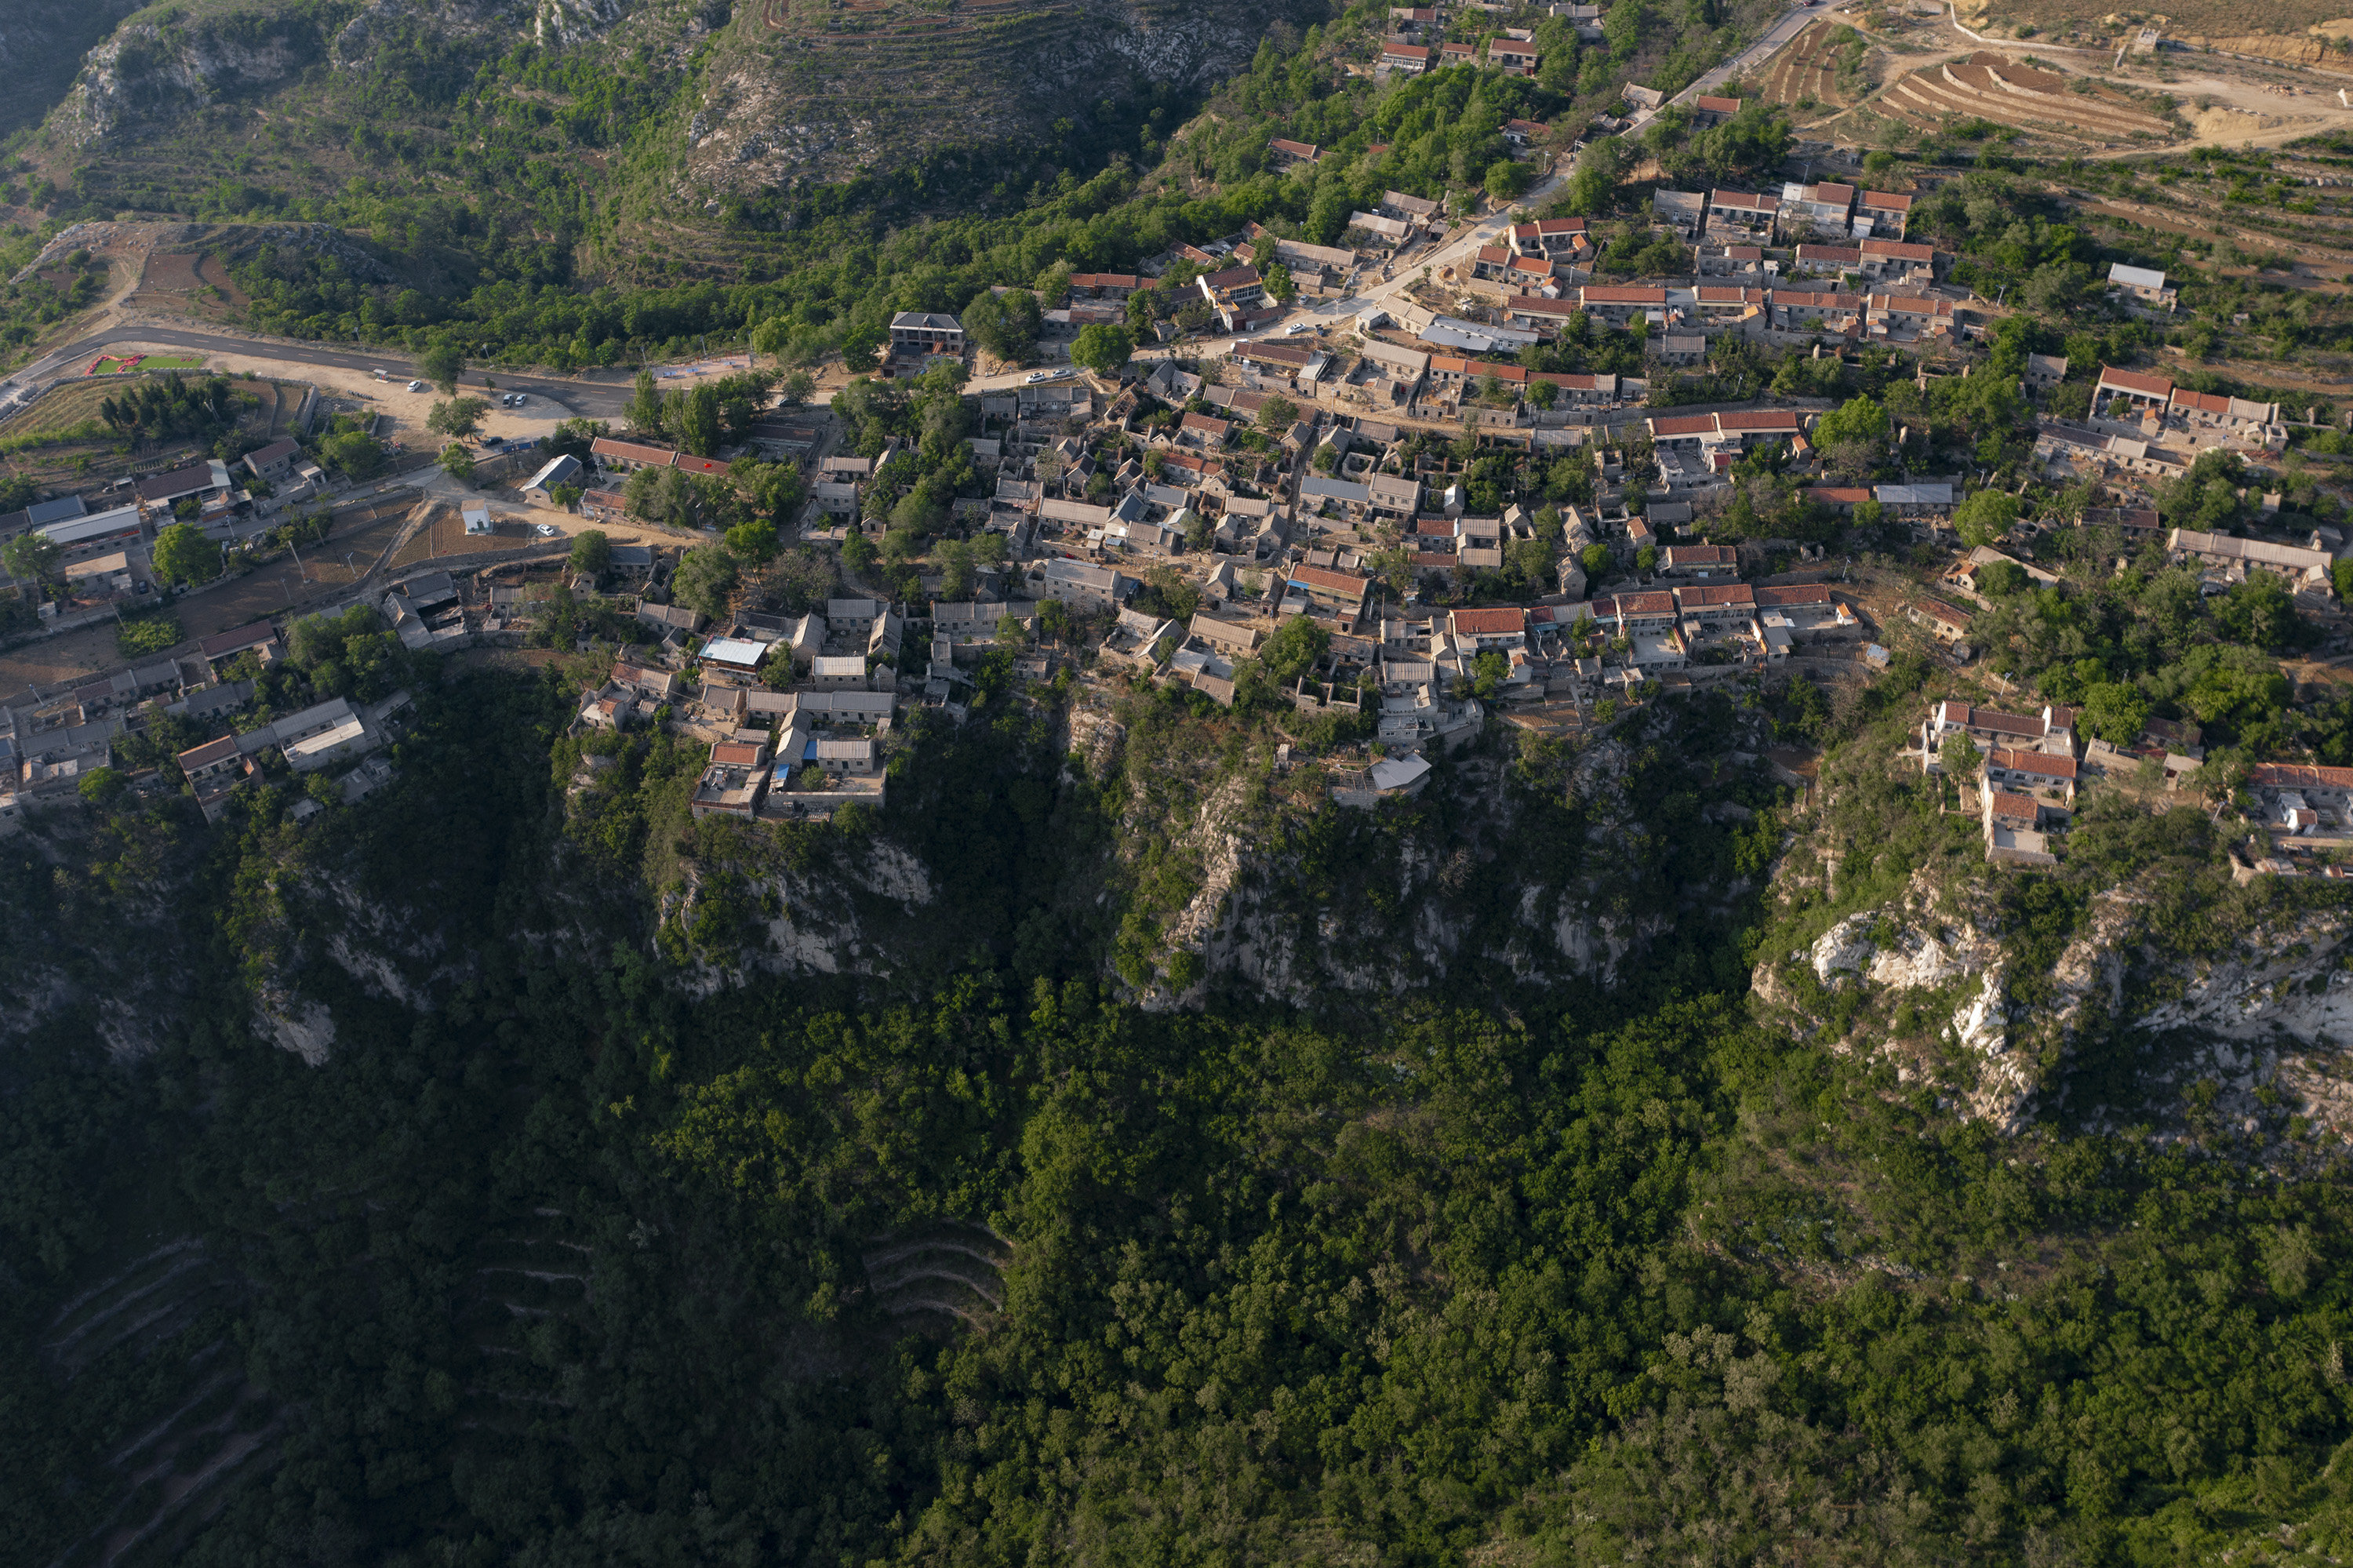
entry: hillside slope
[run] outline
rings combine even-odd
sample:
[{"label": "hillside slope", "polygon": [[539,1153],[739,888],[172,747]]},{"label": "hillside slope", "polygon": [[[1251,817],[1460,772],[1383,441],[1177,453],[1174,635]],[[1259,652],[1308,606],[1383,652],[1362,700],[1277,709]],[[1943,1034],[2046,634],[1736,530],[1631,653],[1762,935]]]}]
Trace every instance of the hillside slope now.
[{"label": "hillside slope", "polygon": [[1135,144],[1138,123],[1248,63],[1270,25],[1321,15],[1321,0],[1176,7],[1162,0],[955,1],[950,8],[872,0],[846,5],[786,0],[197,0],[136,10],[99,42],[70,82],[41,95],[48,118],[29,154],[47,179],[81,198],[84,215],[225,216],[346,196],[352,177],[384,179],[386,194],[444,194],[503,164],[560,184],[564,201],[535,191],[536,221],[593,230],[629,217],[702,228],[724,204],[932,165],[1012,175],[1035,153],[1085,165]]},{"label": "hillside slope", "polygon": [[116,23],[137,7],[137,0],[16,0],[0,11],[0,69],[10,87],[0,98],[0,137],[40,120],[70,85],[85,53],[101,42]]}]

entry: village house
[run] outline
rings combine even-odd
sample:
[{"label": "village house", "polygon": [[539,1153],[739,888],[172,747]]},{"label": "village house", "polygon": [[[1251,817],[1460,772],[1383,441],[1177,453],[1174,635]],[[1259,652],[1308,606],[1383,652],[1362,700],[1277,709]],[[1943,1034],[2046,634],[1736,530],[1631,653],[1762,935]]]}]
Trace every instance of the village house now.
[{"label": "village house", "polygon": [[1965,639],[1974,620],[1969,614],[1942,600],[1925,597],[1905,608],[1907,617],[1925,628],[1940,641],[1957,643]]},{"label": "village house", "polygon": [[1490,63],[1510,73],[1518,74],[1533,73],[1540,58],[1537,48],[1532,40],[1514,37],[1507,34],[1490,38],[1487,48],[1487,58]]},{"label": "village house", "polygon": [[2073,755],[2062,756],[2040,750],[2022,750],[1997,747],[1986,753],[1980,775],[1982,788],[2004,788],[2023,792],[2040,790],[2057,797],[2062,803],[2072,805],[2075,795],[2079,766]]},{"label": "village house", "polygon": [[690,814],[697,820],[716,816],[730,816],[747,821],[755,817],[767,780],[765,747],[758,744],[727,740],[713,744],[710,760],[690,800]]},{"label": "village house", "polygon": [[1661,577],[1708,578],[1736,576],[1738,552],[1728,546],[1699,545],[1668,546],[1661,552],[1656,574]]},{"label": "village house", "polygon": [[1054,599],[1084,611],[1110,610],[1122,604],[1142,586],[1137,580],[1109,567],[1059,556],[1034,565],[1026,577],[1032,599]]},{"label": "village house", "polygon": [[1933,705],[1922,726],[1921,744],[1930,768],[1947,736],[1965,735],[1980,747],[2034,750],[2073,758],[2074,754],[2076,709],[2048,704],[2036,714],[2016,715],[1947,699]]},{"label": "village house", "polygon": [[1460,609],[1448,611],[1448,630],[1457,652],[1474,655],[1481,652],[1518,651],[1527,646],[1527,611],[1519,608],[1494,608],[1491,609]]},{"label": "village house", "polygon": [[1277,137],[1271,140],[1269,145],[1271,161],[1277,169],[1284,169],[1303,164],[1314,164],[1321,155],[1316,145]]},{"label": "village house", "polygon": [[274,485],[290,478],[301,455],[301,446],[291,438],[282,438],[246,454],[239,461],[251,476]]},{"label": "village house", "polygon": [[1362,614],[1374,580],[1366,576],[1310,566],[1295,566],[1286,575],[1286,591],[1279,607],[1279,614],[1302,613],[1319,606],[1338,617],[1345,625],[1352,625]]},{"label": "village house", "polygon": [[2145,373],[2118,369],[2103,365],[2095,388],[2094,410],[2104,411],[2120,398],[2134,415],[2152,411],[2161,416],[2170,404],[2175,386],[2166,377]]},{"label": "village house", "polygon": [[1634,315],[1663,311],[1668,304],[1667,291],[1659,286],[1605,285],[1583,287],[1579,291],[1579,301],[1585,310],[1596,317],[1613,325],[1622,326]]},{"label": "village house", "polygon": [[1199,276],[1197,282],[1203,298],[1214,308],[1244,308],[1257,305],[1265,300],[1263,279],[1254,267],[1241,266]]},{"label": "village house", "polygon": [[1834,182],[1821,182],[1810,185],[1786,184],[1781,194],[1781,220],[1808,226],[1816,229],[1842,235],[1848,232],[1856,192],[1854,186]]},{"label": "village house", "polygon": [[265,620],[198,640],[197,653],[212,669],[216,678],[221,673],[221,667],[247,652],[252,652],[264,666],[282,655],[278,635],[271,621]]},{"label": "village house", "polygon": [[2295,837],[2310,837],[2325,833],[2340,836],[2353,833],[2353,768],[2298,764],[2260,763],[2250,768],[2245,787],[2254,804],[2254,817],[2276,833]]},{"label": "village house", "polygon": [[1433,51],[1429,48],[1399,40],[1383,42],[1380,66],[1394,73],[1419,74],[1430,69]]},{"label": "village house", "polygon": [[32,530],[60,548],[60,560],[69,561],[114,553],[142,542],[146,534],[139,507],[132,505],[39,525]]},{"label": "village house", "polygon": [[2119,262],[2112,264],[2107,281],[2111,290],[2149,305],[2160,305],[2169,309],[2177,302],[2177,291],[2167,287],[2167,274],[2161,270],[2140,268]]},{"label": "village house", "polygon": [[152,509],[171,509],[182,501],[229,490],[230,482],[227,465],[216,459],[195,463],[136,482],[132,491],[140,505]]},{"label": "village house", "polygon": [[557,488],[576,483],[583,471],[578,460],[567,454],[558,454],[542,466],[522,487],[522,494],[527,500],[540,505],[554,506],[557,504],[553,493]]},{"label": "village house", "polygon": [[1510,248],[1521,257],[1571,258],[1587,246],[1587,220],[1581,217],[1558,217],[1515,224],[1508,230]]},{"label": "village house", "polygon": [[1706,206],[1706,232],[1712,235],[1770,236],[1778,222],[1780,199],[1773,195],[1719,189],[1710,191]]},{"label": "village house", "polygon": [[674,450],[644,443],[598,437],[592,441],[591,454],[600,468],[608,471],[633,472],[645,469],[666,469],[671,466],[678,454]]},{"label": "village house", "polygon": [[2192,561],[2219,569],[2232,580],[2241,580],[2252,570],[2269,570],[2294,580],[2316,584],[2327,584],[2333,557],[2329,551],[2178,528],[2169,533],[2167,543],[2168,556],[2177,562]]},{"label": "village house", "polygon": [[965,334],[955,315],[913,311],[896,313],[889,324],[889,340],[893,354],[920,355],[938,354],[962,358],[965,346]]},{"label": "village house", "polygon": [[1872,232],[1882,237],[1901,238],[1906,230],[1915,198],[1907,195],[1864,190],[1858,195],[1855,207],[1856,217],[1870,219]]},{"label": "village house", "polygon": [[2043,830],[2050,810],[2031,794],[1989,787],[1979,791],[1982,836],[1989,863],[2047,867],[2057,863]]}]

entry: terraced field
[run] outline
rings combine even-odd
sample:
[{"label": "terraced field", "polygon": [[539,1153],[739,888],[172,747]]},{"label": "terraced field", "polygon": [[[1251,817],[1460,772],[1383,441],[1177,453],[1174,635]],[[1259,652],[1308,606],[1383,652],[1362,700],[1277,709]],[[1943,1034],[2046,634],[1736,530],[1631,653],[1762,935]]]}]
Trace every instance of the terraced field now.
[{"label": "terraced field", "polygon": [[1826,20],[1814,23],[1775,57],[1767,74],[1752,82],[1751,92],[1769,102],[1793,106],[1810,98],[1823,111],[1835,111],[1853,101],[1841,90],[1838,47],[1846,37],[1860,37],[1845,26]]},{"label": "terraced field", "polygon": [[124,1560],[167,1561],[186,1534],[218,1510],[238,1485],[276,1467],[283,1426],[278,1402],[248,1381],[230,1329],[243,1284],[211,1257],[200,1237],[185,1236],[165,1241],[69,1301],[53,1321],[43,1349],[69,1389],[92,1373],[121,1375],[128,1365],[153,1393],[153,1404],[129,1426],[104,1462],[116,1489],[98,1527],[59,1560],[73,1568]]},{"label": "terraced field", "polygon": [[1874,105],[1881,113],[1930,131],[1957,121],[1985,120],[2034,134],[2100,146],[2126,145],[2140,140],[2168,140],[2180,134],[2178,127],[2111,91],[2095,88],[2088,91],[2070,90],[2071,78],[2016,62],[1996,54],[1979,53],[1968,59],[1925,68],[1895,80]]}]

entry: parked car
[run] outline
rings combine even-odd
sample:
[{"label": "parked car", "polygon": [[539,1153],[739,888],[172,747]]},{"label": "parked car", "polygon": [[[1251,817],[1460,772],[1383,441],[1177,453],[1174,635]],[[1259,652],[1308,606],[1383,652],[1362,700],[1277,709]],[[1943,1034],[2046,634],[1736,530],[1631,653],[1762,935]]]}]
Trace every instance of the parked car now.
[{"label": "parked car", "polygon": [[425,390],[425,383],[420,380],[412,379],[407,385],[406,390],[412,393],[417,393]]}]

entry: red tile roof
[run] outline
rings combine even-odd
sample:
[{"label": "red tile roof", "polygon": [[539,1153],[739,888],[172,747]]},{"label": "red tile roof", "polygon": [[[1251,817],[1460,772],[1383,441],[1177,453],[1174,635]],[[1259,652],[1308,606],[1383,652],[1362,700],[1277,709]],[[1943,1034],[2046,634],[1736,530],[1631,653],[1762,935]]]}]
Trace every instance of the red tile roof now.
[{"label": "red tile roof", "polygon": [[1989,766],[2009,771],[2027,773],[2072,780],[2077,778],[2078,765],[2075,758],[2035,751],[1996,748],[1989,754]]},{"label": "red tile roof", "polygon": [[2253,765],[2249,771],[2248,782],[2251,786],[2274,789],[2323,788],[2339,789],[2353,789],[2353,768],[2295,764],[2263,763]]},{"label": "red tile roof", "polygon": [[1311,588],[1361,599],[1371,582],[1369,577],[1312,567],[1298,567],[1289,571],[1289,579]]},{"label": "red tile roof", "polygon": [[1451,612],[1451,627],[1455,633],[1472,635],[1504,635],[1525,631],[1525,610],[1519,608],[1478,609],[1457,609]]},{"label": "red tile roof", "polygon": [[2170,398],[2175,385],[2164,376],[2113,368],[2102,365],[2098,385],[2105,387],[2114,387],[2129,393],[2163,399]]}]

